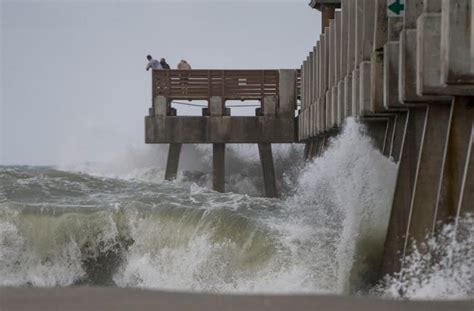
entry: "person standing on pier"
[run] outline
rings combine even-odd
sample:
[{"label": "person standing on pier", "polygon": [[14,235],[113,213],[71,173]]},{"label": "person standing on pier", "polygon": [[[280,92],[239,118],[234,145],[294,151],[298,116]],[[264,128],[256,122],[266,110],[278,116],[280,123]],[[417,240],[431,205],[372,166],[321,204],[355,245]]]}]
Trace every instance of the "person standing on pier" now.
[{"label": "person standing on pier", "polygon": [[151,55],[147,55],[148,64],[146,68],[147,72],[150,68],[153,70],[163,69],[163,68],[159,61],[154,59],[153,59]]},{"label": "person standing on pier", "polygon": [[170,67],[168,63],[166,62],[165,58],[161,58],[160,63],[162,67],[162,69],[170,69]]}]

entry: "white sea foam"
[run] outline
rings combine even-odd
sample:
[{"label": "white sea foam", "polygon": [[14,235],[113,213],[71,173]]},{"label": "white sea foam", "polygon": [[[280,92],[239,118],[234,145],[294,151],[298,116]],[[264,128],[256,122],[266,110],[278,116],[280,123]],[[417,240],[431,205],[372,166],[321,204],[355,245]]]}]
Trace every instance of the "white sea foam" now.
[{"label": "white sea foam", "polygon": [[[349,293],[352,282],[361,282],[360,273],[365,272],[365,265],[369,265],[380,258],[388,221],[390,204],[397,167],[372,147],[370,140],[363,132],[363,128],[353,120],[349,120],[343,133],[334,140],[325,154],[303,168],[293,196],[278,204],[278,213],[265,215],[260,225],[269,229],[274,240],[272,251],[254,272],[246,274],[245,258],[238,246],[231,240],[216,242],[206,234],[195,234],[189,242],[177,248],[159,248],[147,244],[163,235],[158,228],[143,233],[144,223],[139,223],[140,232],[133,235],[136,243],[132,246],[122,270],[115,277],[115,281],[122,286],[132,286],[189,290],[245,292],[304,292]],[[253,238],[250,234],[249,241]]]},{"label": "white sea foam", "polygon": [[411,254],[405,258],[401,272],[394,275],[385,277],[385,279],[374,291],[387,298],[430,299],[462,299],[474,297],[474,216],[466,215],[459,219],[458,224],[447,224],[433,237],[428,239],[424,247],[425,251],[421,251],[413,244]]}]

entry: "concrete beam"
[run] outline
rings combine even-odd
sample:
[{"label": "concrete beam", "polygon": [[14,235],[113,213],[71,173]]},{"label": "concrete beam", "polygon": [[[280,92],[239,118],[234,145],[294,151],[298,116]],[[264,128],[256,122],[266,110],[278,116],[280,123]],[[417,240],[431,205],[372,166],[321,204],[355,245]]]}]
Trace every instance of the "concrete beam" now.
[{"label": "concrete beam", "polygon": [[225,192],[225,143],[214,143],[213,146],[213,190],[220,192]]},{"label": "concrete beam", "polygon": [[178,168],[181,150],[182,144],[176,144],[174,143],[169,145],[169,149],[166,168],[165,175],[165,180],[171,181],[172,180],[176,179],[177,175]]},{"label": "concrete beam", "polygon": [[472,0],[443,0],[442,5],[441,50],[441,61],[442,65],[441,70],[442,81],[447,84],[470,84],[474,83],[474,65],[472,58],[471,44],[474,44],[474,39],[471,43],[471,28],[472,14],[471,10]]},{"label": "concrete beam", "polygon": [[[145,119],[145,142],[150,144],[169,143],[275,143],[292,143],[296,141],[295,132],[295,121],[294,117],[290,118],[270,117],[266,116],[252,117],[230,117],[226,116],[218,117],[201,117],[197,116],[181,117],[151,117],[147,116]],[[306,109],[302,113],[303,118],[306,117]]]},{"label": "concrete beam", "polygon": [[404,29],[400,35],[400,57],[399,94],[399,101],[407,103],[419,103],[423,104],[427,102],[445,102],[450,99],[437,96],[419,96],[417,93],[417,39],[417,29]]},{"label": "concrete beam", "polygon": [[[474,95],[474,88],[468,84],[452,84],[448,85],[442,82],[443,78],[441,74],[442,67],[441,58],[441,48],[442,18],[440,13],[424,13],[419,18],[417,24],[417,73],[416,82],[418,95],[466,95],[464,96]],[[446,101],[450,101],[451,97],[445,97]],[[438,6],[433,5],[430,9],[434,9]],[[426,2],[429,3],[437,3],[435,2]]]}]

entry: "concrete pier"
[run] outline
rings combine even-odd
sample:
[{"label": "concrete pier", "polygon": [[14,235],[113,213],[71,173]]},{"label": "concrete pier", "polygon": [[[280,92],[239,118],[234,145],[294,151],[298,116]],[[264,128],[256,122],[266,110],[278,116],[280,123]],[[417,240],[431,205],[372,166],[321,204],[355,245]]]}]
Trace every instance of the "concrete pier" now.
[{"label": "concrete pier", "polygon": [[180,156],[182,145],[183,144],[179,144],[173,143],[169,145],[169,149],[166,167],[165,175],[165,179],[170,181],[176,179],[177,175]]},{"label": "concrete pier", "polygon": [[[265,191],[267,197],[278,197],[278,193],[276,183],[275,173],[274,168],[272,152],[272,148],[270,143],[263,144],[258,144],[259,153],[263,172]],[[309,158],[312,158],[314,151],[314,143],[310,144]]]},{"label": "concrete pier", "polygon": [[[313,86],[316,82],[316,76],[313,71],[317,66],[315,55],[311,54],[303,65],[301,74],[302,92],[298,92],[304,102],[298,129],[295,117],[297,94],[297,71],[293,69],[269,70],[153,70],[152,75],[152,107],[149,114],[145,119],[145,142],[151,144],[170,144],[165,179],[170,180],[176,178],[182,144],[213,144],[213,190],[225,192],[225,144],[231,143],[246,144],[258,144],[261,158],[267,196],[276,197],[277,193],[271,148],[271,143],[295,143],[299,137],[311,137],[316,131],[316,124],[308,121],[317,115],[315,105],[306,104],[307,100],[314,100],[316,91]],[[172,100],[200,100],[207,101],[207,107],[203,107],[203,116],[179,116],[171,105]],[[231,116],[230,109],[225,106],[227,100],[245,100],[258,101],[260,105],[255,116]]]},{"label": "concrete pier", "polygon": [[[474,91],[474,30],[472,0],[411,0],[406,2],[400,17],[388,16],[387,0],[341,0],[341,14],[336,14],[333,22],[329,21],[314,52],[318,63],[316,76],[321,99],[317,111],[319,115],[307,115],[304,125],[318,124],[315,129],[300,137],[300,141],[314,141],[317,136],[327,140],[331,130],[337,131],[343,120],[338,119],[351,116],[365,123],[376,147],[388,157],[399,163],[399,170],[393,198],[391,216],[385,246],[383,272],[390,273],[400,269],[403,256],[408,254],[409,247],[414,239],[420,245],[426,238],[436,232],[436,225],[455,221],[465,213],[473,211],[473,130],[474,116],[472,110]],[[321,152],[328,147],[324,142]],[[312,105],[307,100],[304,105]]]},{"label": "concrete pier", "polygon": [[422,139],[423,130],[426,116],[426,107],[421,106],[418,108],[413,108],[408,111],[407,120],[407,124],[404,135],[398,174],[394,195],[390,219],[385,245],[384,261],[382,271],[384,273],[389,273],[400,270],[401,265],[401,256],[403,253],[405,245],[406,229],[408,226],[409,217],[419,155]]},{"label": "concrete pier", "polygon": [[443,168],[443,163],[447,148],[446,142],[448,137],[451,122],[452,106],[454,105],[438,104],[427,105],[427,110],[425,118],[425,123],[415,180],[408,224],[407,239],[405,240],[404,253],[411,249],[409,244],[415,241],[422,243],[426,237],[432,234],[435,222],[437,199],[439,191],[440,183],[434,182],[440,180]]},{"label": "concrete pier", "polygon": [[213,146],[213,190],[220,192],[225,192],[225,144],[221,143],[214,143]]},{"label": "concrete pier", "polygon": [[[214,147],[214,189],[224,192],[224,146],[228,143],[249,143],[258,144],[267,196],[274,197],[277,193],[271,148],[272,143],[305,143],[304,157],[309,160],[322,155],[328,147],[330,139],[339,133],[345,118],[352,117],[367,124],[367,134],[373,138],[374,146],[399,165],[384,251],[383,272],[392,273],[400,270],[403,256],[408,254],[409,247],[415,239],[419,245],[429,236],[436,233],[438,225],[457,220],[468,212],[474,212],[474,150],[474,10],[471,0],[406,0],[401,12],[389,12],[386,0],[312,0],[311,7],[322,11],[326,19],[319,40],[313,47],[308,47],[308,56],[303,60],[297,81],[295,70],[231,71],[191,71],[186,73],[193,88],[177,89],[174,84],[184,73],[179,71],[157,72],[150,115],[146,119],[146,143],[212,143]],[[198,117],[177,117],[170,107],[170,102],[176,99],[204,99],[209,101],[209,115]],[[234,117],[226,112],[225,100],[259,100],[262,106],[255,117]],[[171,147],[166,178],[176,177],[177,161],[172,162]],[[297,93],[302,104],[296,122],[294,117]],[[342,9],[329,14],[326,10],[328,6]]]},{"label": "concrete pier", "polygon": [[436,220],[442,222],[446,219],[452,219],[464,213],[470,212],[474,212],[473,201],[467,201],[467,198],[472,197],[472,193],[468,192],[472,188],[472,184],[466,184],[473,179],[468,174],[472,168],[472,154],[474,114],[474,102],[472,98],[466,97],[456,97],[453,102],[453,108],[451,124],[447,146],[446,158],[443,169],[440,190],[437,205]]}]

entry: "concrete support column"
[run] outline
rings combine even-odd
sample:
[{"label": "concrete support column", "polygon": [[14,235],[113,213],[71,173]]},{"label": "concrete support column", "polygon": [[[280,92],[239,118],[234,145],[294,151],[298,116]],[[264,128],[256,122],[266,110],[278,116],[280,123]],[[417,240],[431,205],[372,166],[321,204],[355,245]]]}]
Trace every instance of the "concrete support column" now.
[{"label": "concrete support column", "polygon": [[396,183],[389,225],[384,250],[384,260],[382,270],[383,274],[398,272],[401,267],[400,255],[402,254],[405,243],[405,237],[408,225],[413,189],[415,183],[415,179],[423,131],[425,124],[426,106],[420,105],[409,108],[408,114],[408,118],[403,136],[403,141],[399,166],[398,175]]},{"label": "concrete support column", "polygon": [[452,105],[448,104],[430,104],[427,109],[426,120],[422,141],[419,160],[413,192],[413,196],[404,253],[405,255],[409,254],[411,240],[415,240],[420,243],[424,241],[426,236],[432,232],[435,220],[436,205],[438,194],[444,159],[446,151],[452,111]]},{"label": "concrete support column", "polygon": [[225,192],[225,143],[214,143],[213,146],[213,190],[220,192]]},{"label": "concrete support column", "polygon": [[306,161],[310,159],[311,146],[311,142],[307,142],[305,143],[304,152],[304,160]]},{"label": "concrete support column", "polygon": [[387,129],[384,146],[383,150],[383,154],[388,157],[390,157],[391,152],[393,144],[393,142],[395,131],[395,126],[396,114],[387,114]]},{"label": "concrete support column", "polygon": [[396,113],[395,121],[395,125],[392,143],[391,148],[390,156],[397,164],[401,157],[401,153],[405,134],[407,118],[407,111],[400,111]]},{"label": "concrete support column", "polygon": [[296,108],[296,71],[284,69],[279,71],[279,86],[278,107],[277,112],[279,116],[290,117],[294,117],[294,112]]},{"label": "concrete support column", "polygon": [[472,200],[467,201],[474,196],[469,190],[473,189],[472,181],[473,177],[468,175],[470,168],[472,171],[472,160],[473,129],[474,117],[474,100],[470,97],[455,97],[453,105],[453,110],[445,163],[441,181],[440,192],[437,204],[436,220],[444,223],[463,213],[470,212],[474,212],[474,205]]},{"label": "concrete support column", "polygon": [[166,168],[165,175],[165,179],[169,181],[176,179],[177,175],[178,168],[180,155],[182,146],[182,144],[177,143],[173,143],[169,145],[169,149]]},{"label": "concrete support column", "polygon": [[278,197],[278,193],[277,191],[275,174],[273,161],[271,143],[262,143],[258,145],[259,153],[263,171],[264,182],[265,186],[265,192],[267,197]]},{"label": "concrete support column", "polygon": [[360,77],[360,73],[358,69],[357,69],[353,71],[352,76],[352,101],[351,99],[352,107],[352,111],[351,115],[356,118],[359,117],[360,113],[360,107],[359,103],[360,95],[360,86],[359,82]]},{"label": "concrete support column", "polygon": [[154,115],[157,116],[161,116],[163,117],[168,115],[171,109],[170,104],[170,102],[166,97],[162,96],[157,96],[154,98],[153,105]]}]

